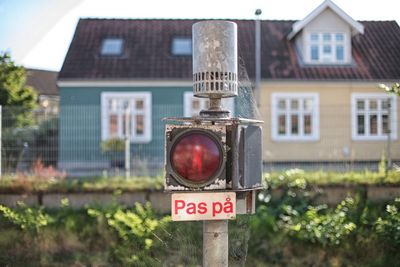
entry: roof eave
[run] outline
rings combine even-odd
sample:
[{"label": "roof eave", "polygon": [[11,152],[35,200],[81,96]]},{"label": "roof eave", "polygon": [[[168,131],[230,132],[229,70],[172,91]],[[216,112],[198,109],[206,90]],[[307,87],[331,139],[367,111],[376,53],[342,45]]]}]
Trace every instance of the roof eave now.
[{"label": "roof eave", "polygon": [[330,0],[326,0],[321,4],[302,20],[295,22],[292,27],[292,31],[288,34],[287,39],[290,40],[294,38],[304,27],[324,11],[325,9],[330,8],[341,18],[351,26],[352,30],[352,35],[363,34],[364,32],[364,26],[352,18],[340,8]]}]

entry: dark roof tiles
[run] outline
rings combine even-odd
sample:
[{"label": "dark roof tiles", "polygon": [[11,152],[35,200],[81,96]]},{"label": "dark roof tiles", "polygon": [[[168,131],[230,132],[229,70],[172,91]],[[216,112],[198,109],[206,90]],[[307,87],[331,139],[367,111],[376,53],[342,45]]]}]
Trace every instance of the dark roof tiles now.
[{"label": "dark roof tiles", "polygon": [[34,69],[26,69],[27,75],[27,79],[26,84],[33,87],[37,92],[39,95],[58,96],[57,79],[58,72],[44,70]]},{"label": "dark roof tiles", "polygon": [[[184,79],[189,80],[192,75],[192,61],[191,56],[175,56],[171,54],[171,45],[173,37],[191,37],[191,26],[200,20],[169,20],[151,19],[134,20],[112,19],[80,19],[76,31],[59,76],[60,80],[77,79]],[[319,80],[383,80],[400,78],[400,26],[394,21],[367,21],[361,22],[365,28],[365,34],[355,36],[352,40],[352,52],[353,64],[346,66],[310,66],[302,64],[299,59],[293,41],[288,41],[286,37],[295,21],[262,21],[262,53],[261,58],[262,78],[267,79]],[[231,20],[238,24],[238,50],[240,67],[246,69],[250,77],[254,77],[254,20]],[[100,56],[100,48],[102,40],[107,37],[122,37],[125,41],[124,52],[121,57]]]}]

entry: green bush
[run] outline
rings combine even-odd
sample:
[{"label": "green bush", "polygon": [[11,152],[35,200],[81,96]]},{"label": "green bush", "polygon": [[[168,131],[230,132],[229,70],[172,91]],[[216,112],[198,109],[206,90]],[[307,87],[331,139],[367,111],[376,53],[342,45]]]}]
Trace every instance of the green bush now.
[{"label": "green bush", "polygon": [[126,210],[119,207],[110,210],[88,209],[88,215],[98,218],[99,222],[106,222],[109,227],[117,234],[117,242],[111,247],[111,262],[117,262],[123,266],[150,266],[161,265],[162,261],[160,257],[162,254],[164,244],[163,237],[167,232],[163,232],[170,220],[169,216],[157,218],[151,208],[150,204],[143,205],[136,203],[135,208]]},{"label": "green bush", "polygon": [[42,208],[33,208],[26,206],[24,203],[20,202],[18,204],[18,209],[12,209],[6,206],[0,205],[0,212],[2,213],[3,217],[15,225],[19,227],[24,231],[28,231],[29,233],[36,234],[42,229],[54,221],[52,217],[45,213]]},{"label": "green bush", "polygon": [[285,206],[283,215],[281,213],[280,223],[282,228],[287,230],[289,235],[301,241],[305,241],[320,244],[324,247],[328,245],[339,245],[343,239],[355,231],[356,225],[349,217],[349,211],[354,208],[354,199],[348,198],[340,203],[334,210],[329,210],[326,205],[315,206],[309,206],[305,213],[301,214],[295,210],[293,210],[291,206]]},{"label": "green bush", "polygon": [[390,171],[385,174],[385,171],[375,172],[368,171],[360,172],[333,172],[317,171],[309,172],[299,169],[292,169],[283,172],[271,173],[265,173],[263,179],[268,188],[273,188],[284,187],[288,184],[293,183],[304,183],[320,185],[353,185],[376,184],[400,184],[400,171]]},{"label": "green bush", "polygon": [[386,212],[383,217],[379,217],[376,223],[376,230],[379,236],[383,242],[388,243],[390,249],[397,250],[397,252],[400,248],[400,210],[399,212],[400,206],[400,198],[395,200],[394,204],[386,206]]},{"label": "green bush", "polygon": [[[400,234],[399,199],[392,203],[369,203],[362,194],[351,199],[345,199],[335,207],[313,204],[313,197],[308,190],[309,186],[299,170],[284,173],[285,182],[279,185],[284,193],[272,199],[270,190],[265,190],[259,193],[256,215],[250,216],[238,216],[237,220],[229,222],[229,266],[257,266],[397,266],[400,261],[399,246]],[[127,208],[114,203],[104,207],[87,207],[77,211],[69,207],[68,200],[63,199],[58,209],[50,210],[37,207],[29,207],[23,206],[15,208],[0,206],[0,266],[201,266],[202,250],[202,222],[171,222],[169,216],[157,214],[150,206],[137,204],[134,208]]]}]

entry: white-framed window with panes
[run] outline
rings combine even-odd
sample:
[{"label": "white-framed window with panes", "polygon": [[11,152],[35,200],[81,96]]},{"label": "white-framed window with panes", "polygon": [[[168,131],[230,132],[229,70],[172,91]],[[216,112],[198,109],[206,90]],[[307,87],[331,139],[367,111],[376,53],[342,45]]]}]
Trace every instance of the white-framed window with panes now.
[{"label": "white-framed window with panes", "polygon": [[106,140],[112,138],[124,138],[128,134],[132,143],[145,143],[150,142],[152,137],[151,112],[151,92],[103,92],[101,95],[101,106],[102,126],[101,130],[102,140]]},{"label": "white-framed window with panes", "polygon": [[334,33],[326,32],[313,32],[308,35],[307,41],[308,53],[308,62],[315,64],[344,64],[349,62],[349,58],[347,46],[347,37],[345,33],[338,32]]},{"label": "white-framed window with panes", "polygon": [[397,139],[397,109],[396,96],[390,96],[384,93],[352,93],[352,140],[386,140],[390,130],[392,139]]},{"label": "white-framed window with panes", "polygon": [[312,141],[319,140],[319,95],[316,93],[273,93],[271,99],[272,113],[271,111],[272,119],[271,117],[272,125],[271,129],[272,131],[272,139],[275,141]]},{"label": "white-framed window with panes", "polygon": [[[204,98],[194,97],[193,92],[191,91],[189,92],[184,92],[184,117],[192,117],[199,116],[199,114],[201,110],[205,110],[208,108],[209,104],[209,100],[208,98]],[[222,107],[229,110],[231,112],[231,116],[235,115],[234,114],[234,98],[230,97],[232,98],[223,98],[222,101]]]}]

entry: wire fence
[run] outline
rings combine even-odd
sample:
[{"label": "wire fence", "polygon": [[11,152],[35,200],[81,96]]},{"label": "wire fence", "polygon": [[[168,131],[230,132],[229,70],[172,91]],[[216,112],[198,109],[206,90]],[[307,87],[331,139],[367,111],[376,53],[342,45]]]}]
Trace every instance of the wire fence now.
[{"label": "wire fence", "polygon": [[[285,110],[279,111],[279,107],[262,107],[259,111],[263,120],[263,158],[265,171],[278,171],[295,168],[310,170],[333,170],[338,171],[367,170],[377,170],[381,162],[392,163],[395,167],[400,165],[400,150],[398,114],[392,118],[392,123],[388,123],[386,116],[380,113],[353,114],[351,107],[337,105],[320,108],[317,113],[305,110],[293,112]],[[101,106],[61,106],[59,114],[47,114],[43,112],[30,113],[20,108],[10,107],[2,107],[1,148],[1,166],[2,174],[14,174],[18,172],[30,172],[39,164],[66,172],[70,176],[124,175],[125,161],[124,130],[125,120],[123,114],[108,115],[105,119]],[[129,116],[130,134],[131,139],[129,156],[131,176],[156,175],[163,173],[164,157],[164,117],[183,117],[183,105],[152,105],[151,114],[142,114],[143,116]],[[392,133],[391,138],[387,137],[390,130]]]}]

